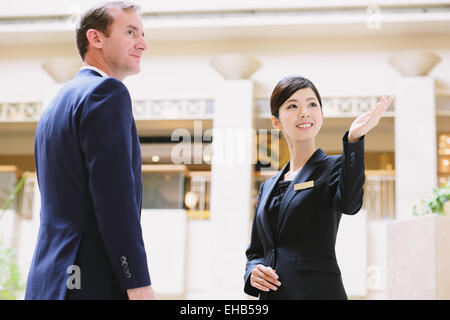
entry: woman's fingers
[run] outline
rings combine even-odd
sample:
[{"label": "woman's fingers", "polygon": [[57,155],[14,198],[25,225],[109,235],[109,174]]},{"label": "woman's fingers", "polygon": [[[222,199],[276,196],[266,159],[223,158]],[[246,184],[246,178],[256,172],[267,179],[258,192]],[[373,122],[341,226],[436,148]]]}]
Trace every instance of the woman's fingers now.
[{"label": "woman's fingers", "polygon": [[385,109],[384,107],[385,112],[387,110],[389,106],[392,102],[394,99],[394,97],[392,96],[388,98],[385,104]]},{"label": "woman's fingers", "polygon": [[383,114],[388,108],[392,101],[393,101],[394,97],[387,96],[385,95],[380,99],[378,103],[374,106],[366,113],[362,115],[355,119],[350,128],[350,132],[353,137],[360,137],[364,135],[378,125],[379,122]]},{"label": "woman's fingers", "polygon": [[255,276],[253,280],[254,282],[254,283],[259,285],[267,289],[267,292],[270,289],[275,291],[279,288],[278,287],[274,285],[262,278],[256,277]]},{"label": "woman's fingers", "polygon": [[252,281],[251,284],[254,287],[260,290],[265,291],[265,292],[270,291],[270,289],[261,285],[257,283]]},{"label": "woman's fingers", "polygon": [[377,123],[381,118],[385,111],[386,111],[393,100],[395,98],[391,97],[387,97],[382,104],[378,109],[379,109],[377,113],[376,120],[377,118]]},{"label": "woman's fingers", "polygon": [[377,113],[376,111],[377,118],[379,118],[383,115],[382,114],[386,109],[389,105],[388,103],[390,98],[391,97],[384,96],[381,102],[377,107]]},{"label": "woman's fingers", "polygon": [[380,100],[375,106],[372,113],[370,118],[369,121],[372,124],[377,124],[381,118],[383,114],[387,109],[392,101],[393,101],[393,97],[383,96]]},{"label": "woman's fingers", "polygon": [[382,113],[387,110],[387,109],[393,100],[395,98],[392,96],[384,96],[384,99],[380,100],[379,106],[377,105],[379,110]]},{"label": "woman's fingers", "polygon": [[264,265],[257,265],[256,270],[257,276],[266,280],[274,284],[278,285],[282,284],[278,281],[278,276],[275,271],[272,268],[263,266]]},{"label": "woman's fingers", "polygon": [[375,106],[374,108],[373,117],[374,119],[378,118],[381,114],[382,109],[384,108],[386,101],[386,96],[383,96],[380,100]]},{"label": "woman's fingers", "polygon": [[252,286],[258,289],[265,291],[273,290],[277,290],[279,285],[282,284],[277,280],[278,276],[272,268],[261,265],[257,265],[252,271],[250,280]]},{"label": "woman's fingers", "polygon": [[[259,270],[254,270],[254,274],[255,278],[261,279],[265,281],[274,285],[280,283],[274,277],[270,276],[269,276],[263,272],[262,272]],[[260,281],[259,283],[261,283]]]}]

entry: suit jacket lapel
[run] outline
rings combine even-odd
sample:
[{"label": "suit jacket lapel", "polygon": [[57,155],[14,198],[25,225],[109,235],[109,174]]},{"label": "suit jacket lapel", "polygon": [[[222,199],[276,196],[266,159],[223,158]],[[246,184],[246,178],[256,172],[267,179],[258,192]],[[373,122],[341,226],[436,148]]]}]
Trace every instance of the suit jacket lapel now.
[{"label": "suit jacket lapel", "polygon": [[263,193],[257,214],[259,214],[261,219],[262,226],[264,230],[264,233],[267,237],[272,247],[274,246],[274,237],[271,226],[270,227],[270,222],[267,210],[267,200],[271,199],[271,195],[275,186],[288,170],[289,168],[289,161],[283,169],[270,179],[266,181],[265,189]]},{"label": "suit jacket lapel", "polygon": [[308,160],[300,171],[297,175],[292,181],[289,185],[287,190],[281,202],[278,216],[277,227],[277,233],[275,237],[277,239],[286,217],[288,207],[292,200],[295,196],[300,190],[294,191],[294,185],[300,183],[308,181],[314,171],[317,167],[317,164],[327,155],[319,147],[315,152]]}]

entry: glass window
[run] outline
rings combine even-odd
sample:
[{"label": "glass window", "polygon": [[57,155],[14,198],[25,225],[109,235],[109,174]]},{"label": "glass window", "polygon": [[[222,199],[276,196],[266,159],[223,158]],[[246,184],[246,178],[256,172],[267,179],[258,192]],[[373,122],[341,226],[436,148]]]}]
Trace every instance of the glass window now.
[{"label": "glass window", "polygon": [[173,172],[167,171],[154,171],[150,172],[142,172],[143,184],[143,190],[142,209],[183,209],[184,194],[185,174],[184,172],[177,171]]}]

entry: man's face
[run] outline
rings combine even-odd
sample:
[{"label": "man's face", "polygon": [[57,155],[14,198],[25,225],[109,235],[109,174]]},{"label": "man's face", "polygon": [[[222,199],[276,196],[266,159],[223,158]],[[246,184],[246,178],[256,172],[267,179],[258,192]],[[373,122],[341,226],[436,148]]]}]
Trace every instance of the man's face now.
[{"label": "man's face", "polygon": [[122,79],[130,75],[136,74],[140,72],[140,63],[142,52],[148,48],[147,44],[144,38],[143,25],[141,18],[136,12],[126,12],[119,8],[110,8],[109,11],[114,20],[109,29],[109,37],[104,37],[103,50],[104,59],[115,75]]}]

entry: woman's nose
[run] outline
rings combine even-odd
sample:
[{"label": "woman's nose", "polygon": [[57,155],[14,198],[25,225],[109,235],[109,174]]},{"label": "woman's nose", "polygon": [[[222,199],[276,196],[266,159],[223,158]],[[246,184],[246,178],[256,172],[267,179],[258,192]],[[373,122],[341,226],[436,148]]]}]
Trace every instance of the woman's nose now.
[{"label": "woman's nose", "polygon": [[300,108],[300,116],[303,117],[310,117],[309,110],[308,112],[307,108]]}]

